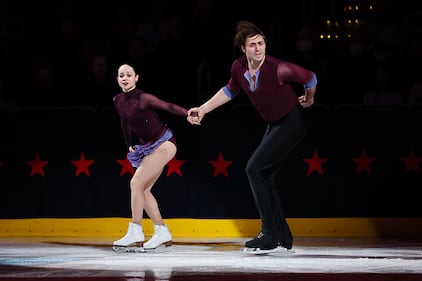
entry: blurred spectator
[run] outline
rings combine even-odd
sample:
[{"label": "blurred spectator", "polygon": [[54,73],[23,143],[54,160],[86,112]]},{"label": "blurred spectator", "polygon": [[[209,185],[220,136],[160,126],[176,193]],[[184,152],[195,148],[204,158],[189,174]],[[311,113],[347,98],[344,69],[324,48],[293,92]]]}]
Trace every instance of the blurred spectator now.
[{"label": "blurred spectator", "polygon": [[[330,104],[336,97],[332,96],[332,92],[331,87],[333,86],[332,82],[332,62],[338,60],[331,51],[331,46],[325,45],[322,47],[316,32],[312,26],[305,26],[297,32],[295,40],[295,47],[293,51],[292,56],[289,60],[293,61],[302,66],[315,72],[318,77],[318,89],[319,93],[317,103]],[[287,56],[282,54],[283,58]],[[335,94],[338,95],[337,91]]]},{"label": "blurred spectator", "polygon": [[405,37],[409,37],[413,34],[421,34],[422,32],[422,10],[412,10],[406,15],[401,24],[401,29],[404,36]]},{"label": "blurred spectator", "polygon": [[317,34],[313,28],[309,27],[304,27],[299,30],[296,36],[295,46],[295,50],[293,54],[293,59],[301,65],[309,69],[315,69],[318,64],[318,39]]},{"label": "blurred spectator", "polygon": [[50,61],[46,60],[41,60],[34,63],[32,71],[32,79],[25,91],[19,105],[26,106],[35,106],[39,107],[52,106],[56,106],[63,105],[64,101],[64,98],[56,82],[53,65]]},{"label": "blurred spectator", "polygon": [[166,44],[169,34],[168,17],[168,11],[167,6],[164,0],[157,0],[149,2],[145,5],[146,12],[144,12],[144,17],[140,18],[143,20],[136,26],[135,34],[146,39],[148,43],[149,51],[152,55],[153,54],[159,53],[160,49]]},{"label": "blurred spectator", "polygon": [[373,10],[365,20],[365,28],[366,36],[369,40],[369,45],[372,50],[375,60],[379,63],[387,63],[394,57],[398,47],[400,44],[400,38],[399,25],[402,20],[401,9],[399,9],[403,4],[393,0],[378,1],[375,9]]},{"label": "blurred spectator", "polygon": [[421,80],[422,75],[422,71],[421,67],[422,63],[422,33],[414,33],[416,34],[411,34],[404,45],[399,67],[401,76],[399,78],[403,88],[407,90],[416,82]]},{"label": "blurred spectator", "polygon": [[117,11],[119,15],[116,15],[116,24],[113,31],[111,35],[112,37],[112,48],[113,52],[118,59],[118,61],[124,60],[127,55],[128,49],[126,43],[134,37],[134,20],[127,14],[120,14],[123,12]]},{"label": "blurred spectator", "polygon": [[115,80],[110,69],[109,60],[107,56],[103,54],[95,54],[92,59],[91,64],[82,82],[81,88],[79,92],[80,98],[79,104],[92,107],[96,110],[100,110],[106,107],[109,107],[113,105],[112,100],[113,97],[118,90],[115,85],[116,85]]},{"label": "blurred spectator", "polygon": [[415,105],[422,106],[422,82],[416,82],[411,88],[408,95],[409,97],[409,105]]},{"label": "blurred spectator", "polygon": [[367,39],[362,29],[351,31],[350,37],[345,39],[344,43],[343,57],[340,57],[335,64],[336,66],[335,79],[332,81],[338,81],[337,87],[342,92],[341,97],[337,97],[336,100],[338,104],[360,104],[362,101],[362,95],[371,89],[373,89],[375,83],[374,74],[376,70],[376,61],[374,58]]},{"label": "blurred spectator", "polygon": [[402,93],[397,89],[394,81],[394,75],[389,67],[384,65],[378,67],[375,74],[375,86],[373,90],[369,91],[364,95],[363,104],[366,105],[377,105],[386,106],[397,105],[401,105],[403,101]]},{"label": "blurred spectator", "polygon": [[0,81],[0,110],[11,111],[13,111],[17,106],[17,100],[9,96],[9,94],[6,88],[5,82],[2,78]]},{"label": "blurred spectator", "polygon": [[129,38],[123,42],[122,41],[120,45],[125,46],[125,51],[121,59],[123,61],[128,62],[136,68],[144,81],[143,86],[147,89],[151,89],[150,87],[155,84],[154,80],[157,76],[156,72],[156,68],[160,66],[154,67],[154,62],[156,65],[155,57],[150,53],[150,49],[148,43],[146,39],[140,36],[134,36]]}]

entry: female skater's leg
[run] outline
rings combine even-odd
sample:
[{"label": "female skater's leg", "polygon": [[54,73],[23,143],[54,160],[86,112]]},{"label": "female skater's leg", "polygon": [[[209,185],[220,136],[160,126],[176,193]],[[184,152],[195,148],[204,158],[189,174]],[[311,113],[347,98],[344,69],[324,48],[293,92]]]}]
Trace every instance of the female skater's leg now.
[{"label": "female skater's leg", "polygon": [[144,205],[143,207],[154,224],[154,233],[151,239],[143,245],[145,249],[153,249],[163,244],[167,246],[171,245],[172,237],[167,227],[164,223],[162,217],[157,201],[151,192],[152,188],[162,173],[165,166],[175,156],[177,149],[173,142],[167,141],[161,145],[154,153],[144,158],[143,163],[149,173],[143,176],[150,180],[145,184],[144,197]]},{"label": "female skater's leg", "polygon": [[151,193],[151,189],[154,184],[161,174],[164,167],[174,156],[176,152],[176,147],[174,143],[167,141],[162,144],[151,154],[145,157],[138,168],[136,170],[130,182],[131,196],[131,202],[132,222],[129,223],[128,232],[123,238],[114,242],[113,245],[128,246],[135,244],[138,246],[144,245],[144,235],[142,227],[143,212],[145,207],[148,214],[154,223],[159,223],[163,224],[156,200]]}]

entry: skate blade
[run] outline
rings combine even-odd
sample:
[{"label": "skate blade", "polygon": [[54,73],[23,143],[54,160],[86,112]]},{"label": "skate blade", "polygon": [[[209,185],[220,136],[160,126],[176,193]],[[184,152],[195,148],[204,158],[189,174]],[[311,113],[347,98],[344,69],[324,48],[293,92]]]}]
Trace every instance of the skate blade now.
[{"label": "skate blade", "polygon": [[259,255],[287,255],[295,253],[296,252],[292,249],[289,249],[289,250],[282,247],[278,247],[276,248],[267,250],[263,250],[259,248],[243,248],[243,252],[248,254]]},{"label": "skate blade", "polygon": [[114,246],[112,247],[113,251],[120,253],[144,253],[145,251],[146,250],[142,247],[130,246]]}]

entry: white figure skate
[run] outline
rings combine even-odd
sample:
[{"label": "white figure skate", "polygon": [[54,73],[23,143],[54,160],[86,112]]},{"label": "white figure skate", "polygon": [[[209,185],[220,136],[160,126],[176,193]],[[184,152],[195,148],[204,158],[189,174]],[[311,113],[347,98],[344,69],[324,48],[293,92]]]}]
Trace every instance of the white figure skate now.
[{"label": "white figure skate", "polygon": [[129,222],[128,230],[125,236],[122,238],[113,242],[113,247],[112,249],[117,252],[144,252],[143,243],[144,245],[144,235],[142,227],[142,225],[136,224],[132,222]]},{"label": "white figure skate", "polygon": [[172,245],[172,238],[171,234],[166,225],[154,225],[154,233],[150,240],[149,240],[145,243],[144,243],[143,247],[145,251],[152,251],[156,249],[161,246],[163,246],[167,247]]}]

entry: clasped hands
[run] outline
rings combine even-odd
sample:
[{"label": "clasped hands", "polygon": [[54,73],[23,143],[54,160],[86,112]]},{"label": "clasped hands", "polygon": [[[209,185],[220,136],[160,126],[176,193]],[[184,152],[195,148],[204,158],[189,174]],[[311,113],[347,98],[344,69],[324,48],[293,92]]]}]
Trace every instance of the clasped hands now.
[{"label": "clasped hands", "polygon": [[187,115],[187,120],[190,124],[195,125],[201,125],[201,120],[202,120],[204,116],[204,112],[198,107],[196,107],[188,110]]}]

